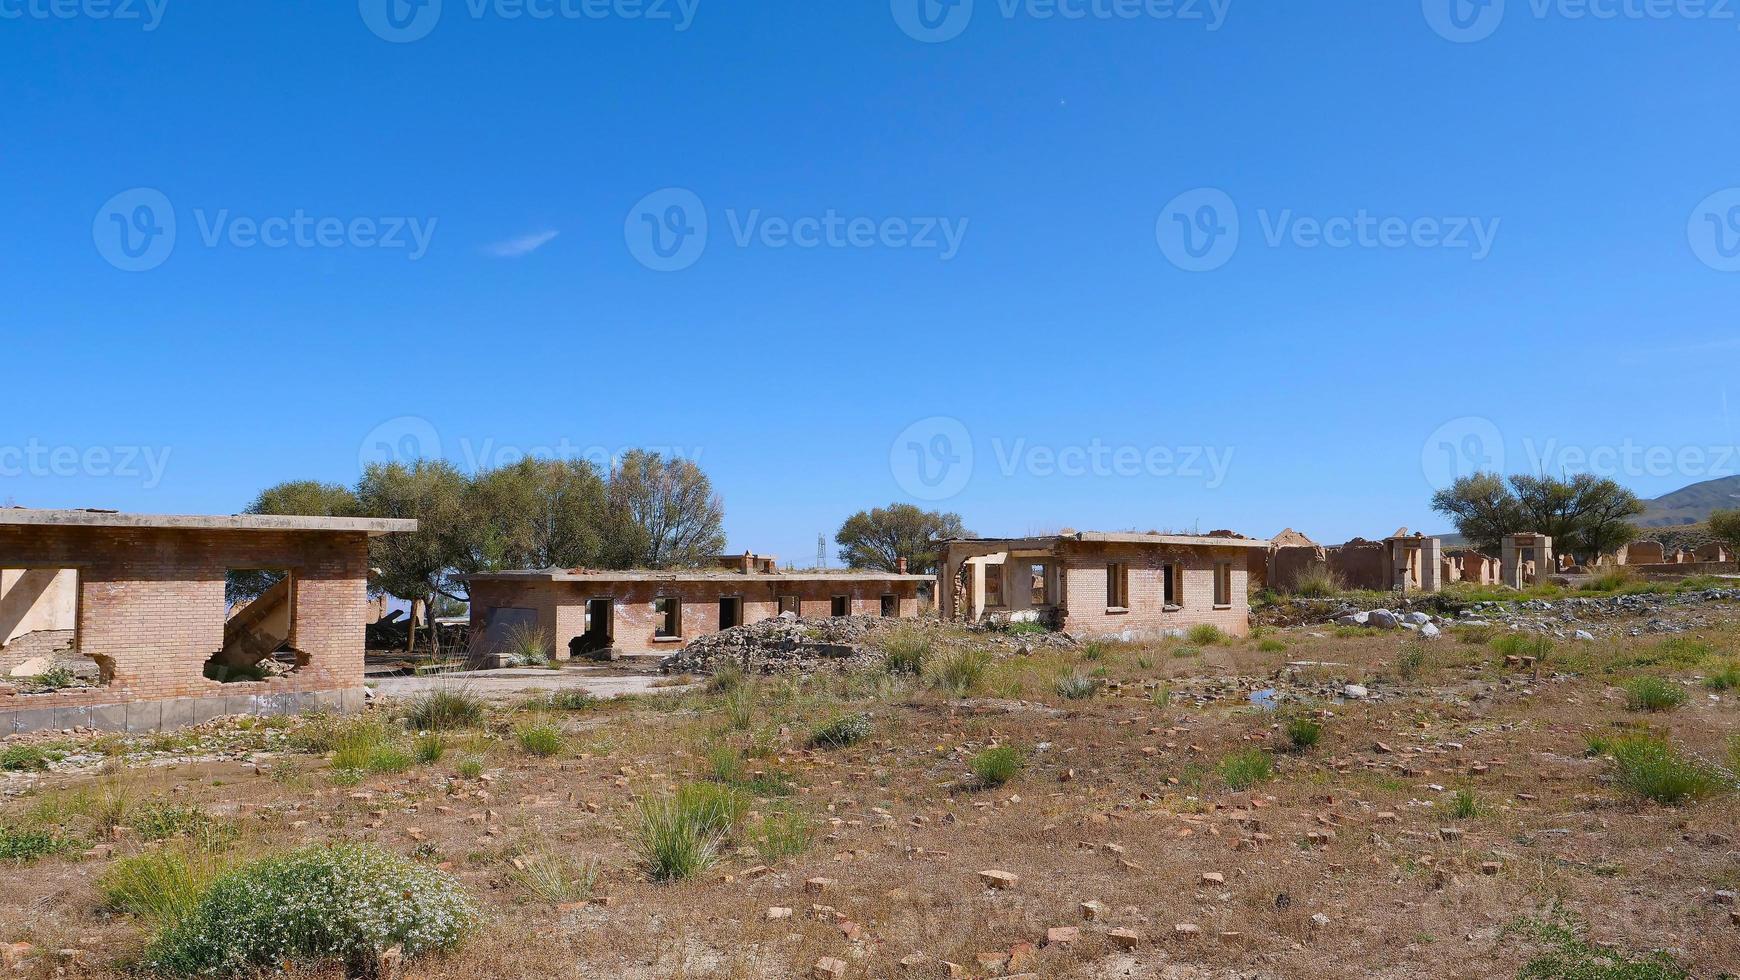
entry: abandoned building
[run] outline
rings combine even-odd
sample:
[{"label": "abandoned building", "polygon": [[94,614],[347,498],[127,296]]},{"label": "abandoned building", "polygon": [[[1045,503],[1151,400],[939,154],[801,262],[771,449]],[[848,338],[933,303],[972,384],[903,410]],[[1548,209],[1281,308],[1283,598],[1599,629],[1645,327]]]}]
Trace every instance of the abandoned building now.
[{"label": "abandoned building", "polygon": [[1342,588],[1373,591],[1438,592],[1459,568],[1454,561],[1446,562],[1440,539],[1402,529],[1378,542],[1357,537],[1341,545],[1323,546],[1289,527],[1272,540],[1272,545],[1262,557],[1264,581],[1284,590],[1293,590],[1301,578],[1309,574],[1326,573]]},{"label": "abandoned building", "polygon": [[1512,588],[1518,589],[1543,581],[1545,571],[1556,570],[1553,548],[1553,539],[1547,535],[1531,532],[1506,535],[1502,541],[1502,550],[1500,562],[1500,575],[1501,583]]},{"label": "abandoned building", "polygon": [[678,571],[537,570],[479,574],[468,577],[474,652],[488,655],[508,652],[532,636],[555,660],[590,655],[669,654],[697,637],[790,612],[800,617],[865,616],[912,618],[919,614],[921,587],[931,582],[930,576],[868,571],[834,572],[780,572],[773,558],[748,554],[721,558],[712,569]]},{"label": "abandoned building", "polygon": [[1076,636],[1162,635],[1200,624],[1212,624],[1233,635],[1247,635],[1250,629],[1248,596],[1250,555],[1266,552],[1270,542],[1219,532],[1209,535],[1071,532],[1056,535],[1011,539],[969,539],[944,541],[937,588],[940,615],[946,620],[976,622],[991,620],[1038,620]]},{"label": "abandoned building", "polygon": [[[0,509],[0,734],[82,726],[121,731],[147,731],[193,723],[228,714],[282,714],[313,708],[352,708],[362,704],[369,538],[417,529],[416,521],[353,518],[150,516],[100,511]],[[257,585],[249,601],[228,601],[225,588],[240,575]]]}]

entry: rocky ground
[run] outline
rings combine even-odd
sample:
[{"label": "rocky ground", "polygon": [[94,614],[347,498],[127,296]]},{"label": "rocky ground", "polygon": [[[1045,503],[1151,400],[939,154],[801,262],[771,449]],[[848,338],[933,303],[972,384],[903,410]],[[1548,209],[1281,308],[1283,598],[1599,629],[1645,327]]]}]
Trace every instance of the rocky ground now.
[{"label": "rocky ground", "polygon": [[[146,739],[76,732],[1,741],[0,966],[16,977],[132,977],[151,924],[108,904],[105,883],[139,855],[207,849],[228,863],[307,843],[361,840],[450,871],[484,907],[488,924],[457,950],[406,964],[417,978],[1163,978],[1719,977],[1740,963],[1740,800],[1730,788],[1668,806],[1641,798],[1617,781],[1609,740],[1649,731],[1734,784],[1730,752],[1740,751],[1740,691],[1721,680],[1740,668],[1740,627],[1728,598],[1603,619],[1573,606],[1594,640],[1555,642],[1530,669],[1507,663],[1500,617],[1484,630],[1436,609],[1442,635],[1330,624],[1330,614],[1249,640],[1096,645],[927,626],[931,657],[922,675],[889,675],[870,657],[861,670],[798,671],[596,702],[545,691],[494,704],[442,734],[442,752],[345,756],[360,731],[407,748],[421,742],[404,721],[418,702],[381,697],[360,721],[231,719]],[[642,807],[688,783],[728,787],[745,801],[714,864],[681,883],[654,883],[634,842]],[[1634,711],[1627,688],[1643,678],[1683,693],[1677,707]],[[988,784],[973,768],[991,747],[1010,748],[1021,764],[1005,784]],[[866,718],[867,734],[849,745],[815,740],[841,717]],[[850,623],[823,638],[873,648],[875,625]],[[1702,621],[1670,636],[1631,632],[1684,613]],[[339,967],[302,966],[290,975],[339,979]],[[1314,744],[1294,743],[1301,721],[1322,726]],[[811,642],[803,623],[764,631]],[[1559,623],[1556,608],[1511,614]],[[990,652],[975,674],[960,655]]]},{"label": "rocky ground", "polygon": [[670,674],[712,674],[728,663],[753,674],[811,674],[824,670],[849,671],[879,667],[886,661],[885,642],[894,635],[912,636],[942,649],[974,644],[999,653],[1029,653],[1036,649],[1059,649],[1076,645],[1073,639],[1056,633],[1016,633],[990,627],[965,630],[944,626],[933,619],[897,620],[875,617],[798,618],[788,613],[773,619],[745,625],[701,637],[662,662],[661,669]]}]

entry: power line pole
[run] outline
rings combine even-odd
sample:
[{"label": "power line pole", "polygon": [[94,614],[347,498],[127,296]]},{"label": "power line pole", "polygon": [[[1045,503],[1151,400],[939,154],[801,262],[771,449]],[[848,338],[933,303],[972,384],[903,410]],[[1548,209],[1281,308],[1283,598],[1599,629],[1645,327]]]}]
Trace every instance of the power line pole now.
[{"label": "power line pole", "polygon": [[828,568],[826,550],[826,540],[825,533],[818,533],[818,545],[816,565],[817,569],[823,569]]}]

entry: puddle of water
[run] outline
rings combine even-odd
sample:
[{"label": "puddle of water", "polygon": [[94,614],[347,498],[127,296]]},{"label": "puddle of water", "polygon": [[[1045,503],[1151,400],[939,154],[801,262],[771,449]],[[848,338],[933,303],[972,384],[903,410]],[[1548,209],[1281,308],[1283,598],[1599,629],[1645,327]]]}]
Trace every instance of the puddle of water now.
[{"label": "puddle of water", "polygon": [[1270,688],[1252,692],[1249,697],[1250,702],[1255,706],[1264,710],[1276,710],[1278,703],[1278,695],[1276,689]]}]

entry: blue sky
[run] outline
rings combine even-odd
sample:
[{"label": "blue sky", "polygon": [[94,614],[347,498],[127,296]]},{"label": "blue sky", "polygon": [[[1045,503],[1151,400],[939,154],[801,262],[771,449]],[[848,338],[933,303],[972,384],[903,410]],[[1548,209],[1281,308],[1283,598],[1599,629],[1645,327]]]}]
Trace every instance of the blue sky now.
[{"label": "blue sky", "polygon": [[1,503],[231,513],[267,484],[300,476],[352,482],[361,460],[422,449],[468,465],[538,448],[604,454],[639,445],[696,455],[725,498],[730,544],[806,561],[852,510],[906,499],[957,510],[982,534],[1077,528],[1304,530],[1323,541],[1440,525],[1425,504],[1435,483],[1473,464],[1609,472],[1648,496],[1739,470],[1730,378],[1740,346],[1740,122],[1731,110],[1740,13],[1692,3],[1653,18],[1609,0],[1600,19],[1572,0],[1515,0],[1448,18],[1446,3],[1067,0],[1068,19],[1048,0],[793,2],[559,0],[475,0],[387,11],[385,0],[312,4],[273,0],[0,0],[0,199]]}]

